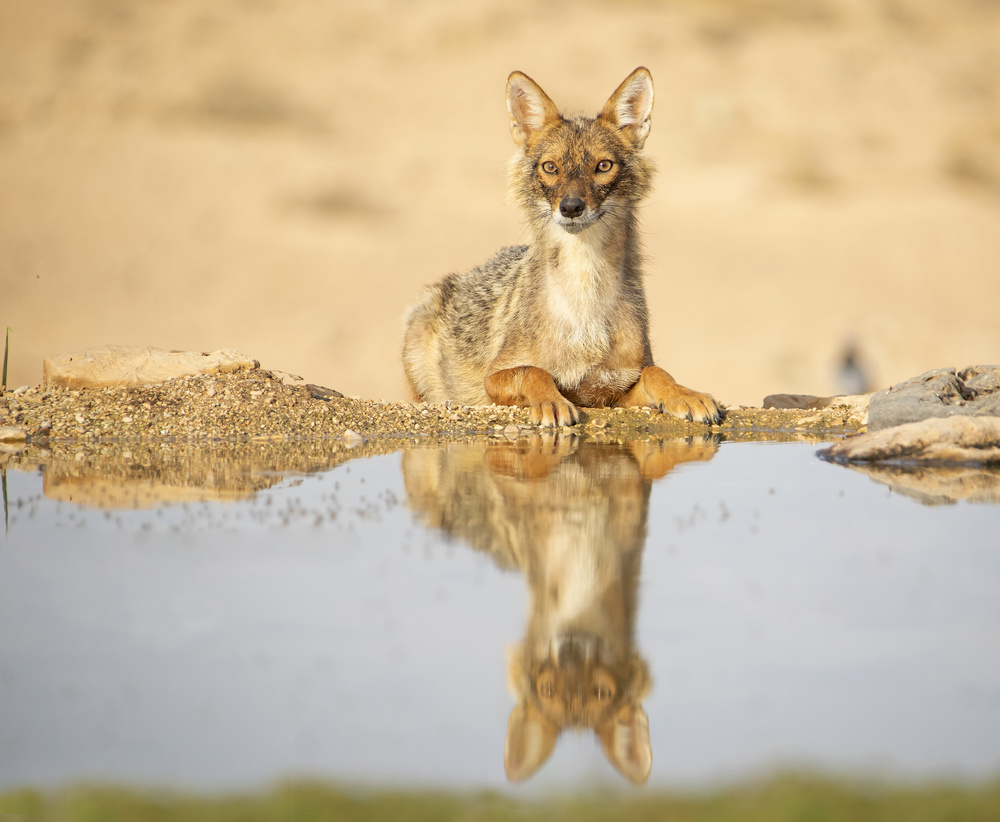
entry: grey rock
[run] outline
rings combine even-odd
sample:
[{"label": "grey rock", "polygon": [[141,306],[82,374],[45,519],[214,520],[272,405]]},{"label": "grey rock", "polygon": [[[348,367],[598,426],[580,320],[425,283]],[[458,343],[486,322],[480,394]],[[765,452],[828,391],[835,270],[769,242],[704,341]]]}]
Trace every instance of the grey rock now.
[{"label": "grey rock", "polygon": [[932,418],[945,418],[955,416],[1000,416],[1000,366],[994,365],[968,366],[960,371],[953,368],[933,370],[889,387],[873,394],[869,403],[869,429],[873,431]]},{"label": "grey rock", "polygon": [[868,408],[870,395],[864,394],[828,396],[823,396],[792,394],[774,394],[764,397],[762,403],[762,409],[785,409],[818,410],[838,407],[842,407],[864,414]]}]

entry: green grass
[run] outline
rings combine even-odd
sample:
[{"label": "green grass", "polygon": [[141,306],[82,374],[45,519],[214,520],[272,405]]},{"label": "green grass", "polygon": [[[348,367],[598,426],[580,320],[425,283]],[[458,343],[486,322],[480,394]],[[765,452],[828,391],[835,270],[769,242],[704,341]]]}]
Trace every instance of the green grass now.
[{"label": "green grass", "polygon": [[937,822],[994,822],[1000,819],[1000,781],[971,786],[946,784],[902,786],[845,782],[809,776],[783,776],[714,792],[669,794],[645,792],[579,796],[528,801],[490,793],[464,794],[426,792],[353,790],[313,783],[291,783],[262,794],[217,797],[109,787],[80,787],[47,793],[27,789],[0,794],[0,822],[17,819],[27,822],[229,822],[305,822],[389,820],[396,822],[499,822],[506,819],[521,822],[597,822],[603,820],[690,822],[886,822]]}]

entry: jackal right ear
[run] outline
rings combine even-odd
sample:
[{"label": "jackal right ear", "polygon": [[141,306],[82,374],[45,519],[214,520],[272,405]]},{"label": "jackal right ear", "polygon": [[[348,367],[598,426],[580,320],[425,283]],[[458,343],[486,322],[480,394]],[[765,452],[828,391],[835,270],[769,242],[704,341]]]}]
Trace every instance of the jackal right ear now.
[{"label": "jackal right ear", "polygon": [[560,118],[557,107],[539,86],[525,74],[515,71],[510,74],[507,84],[506,99],[512,136],[516,145],[524,145],[532,133],[540,130],[547,121]]}]

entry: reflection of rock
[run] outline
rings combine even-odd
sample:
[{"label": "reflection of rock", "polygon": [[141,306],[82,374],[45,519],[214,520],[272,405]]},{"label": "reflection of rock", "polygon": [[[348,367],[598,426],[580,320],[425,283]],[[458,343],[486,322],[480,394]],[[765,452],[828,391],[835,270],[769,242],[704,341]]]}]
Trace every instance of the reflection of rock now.
[{"label": "reflection of rock", "polygon": [[226,373],[257,368],[257,362],[231,349],[225,349],[209,353],[170,351],[150,346],[104,345],[78,352],[48,357],[43,361],[43,380],[45,384],[77,389],[160,383],[173,378],[213,373]]},{"label": "reflection of rock", "polygon": [[860,435],[837,443],[819,452],[820,456],[831,461],[842,462],[903,494],[928,504],[948,503],[963,499],[978,502],[1000,502],[1000,417],[958,417],[934,418]]},{"label": "reflection of rock", "polygon": [[869,406],[869,427],[872,431],[925,419],[958,416],[1000,416],[1000,366],[971,366],[959,371],[953,368],[930,371],[873,394]]},{"label": "reflection of rock", "polygon": [[79,476],[46,472],[43,477],[43,491],[47,498],[62,502],[70,502],[88,507],[117,510],[134,510],[154,508],[160,505],[208,501],[218,502],[248,498],[258,489],[203,485],[174,485],[149,479],[108,479],[96,476]]},{"label": "reflection of rock", "polygon": [[136,443],[114,447],[107,444],[88,449],[77,446],[55,445],[41,452],[25,452],[4,457],[0,467],[43,472],[44,494],[49,498],[102,509],[137,509],[195,501],[224,501],[250,497],[258,491],[271,487],[294,475],[323,471],[355,457],[394,451],[397,445],[365,442],[352,451],[341,439],[314,440],[307,444],[291,442],[202,443],[194,444]]},{"label": "reflection of rock", "polygon": [[414,450],[404,453],[403,468],[409,502],[424,522],[489,554],[501,567],[517,569],[524,575],[531,599],[523,642],[508,654],[508,684],[517,701],[509,717],[504,763],[509,780],[527,779],[547,760],[564,728],[592,729],[613,766],[634,784],[647,780],[652,758],[647,717],[641,704],[651,685],[647,666],[634,644],[633,635],[651,481],[662,477],[680,462],[711,459],[718,445],[712,440],[631,443],[625,447],[568,437],[541,438],[481,446],[457,444],[438,449]]},{"label": "reflection of rock", "polygon": [[867,475],[872,479],[888,486],[895,492],[912,498],[926,505],[952,504],[959,501],[983,503],[1000,503],[1000,470],[965,466],[933,466],[870,464],[851,464],[851,468]]}]

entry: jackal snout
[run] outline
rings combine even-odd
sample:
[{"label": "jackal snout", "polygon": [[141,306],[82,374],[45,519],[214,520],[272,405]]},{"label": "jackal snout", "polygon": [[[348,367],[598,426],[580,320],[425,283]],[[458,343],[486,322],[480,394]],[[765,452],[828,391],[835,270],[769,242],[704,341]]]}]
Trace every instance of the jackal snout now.
[{"label": "jackal snout", "polygon": [[583,214],[586,208],[585,202],[580,197],[564,197],[560,202],[559,207],[559,211],[562,216],[571,219],[576,218]]}]

